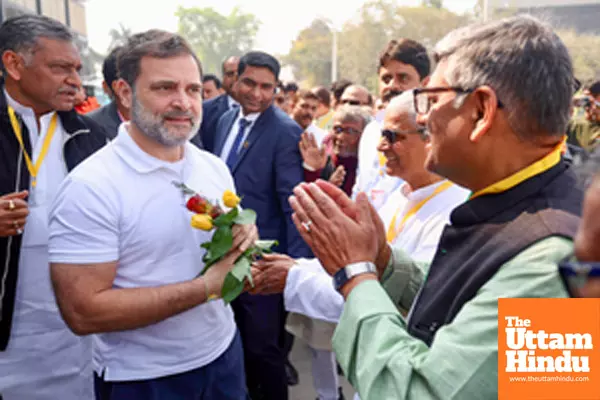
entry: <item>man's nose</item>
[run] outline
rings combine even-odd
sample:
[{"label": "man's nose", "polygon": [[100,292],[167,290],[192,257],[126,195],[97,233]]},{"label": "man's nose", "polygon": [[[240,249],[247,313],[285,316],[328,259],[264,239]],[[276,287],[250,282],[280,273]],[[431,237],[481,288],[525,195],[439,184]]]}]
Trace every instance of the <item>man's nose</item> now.
[{"label": "man's nose", "polygon": [[67,76],[66,83],[70,86],[78,88],[82,86],[82,82],[81,78],[79,74],[76,70],[73,70],[72,73],[71,73]]},{"label": "man's nose", "polygon": [[185,111],[189,109],[191,103],[186,92],[182,90],[178,90],[174,95],[173,99],[172,100],[172,105],[175,107]]}]

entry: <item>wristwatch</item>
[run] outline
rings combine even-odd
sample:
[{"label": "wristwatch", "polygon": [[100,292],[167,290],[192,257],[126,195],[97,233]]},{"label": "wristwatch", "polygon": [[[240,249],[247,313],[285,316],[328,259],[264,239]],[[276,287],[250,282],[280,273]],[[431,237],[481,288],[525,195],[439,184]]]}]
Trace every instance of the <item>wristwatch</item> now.
[{"label": "wristwatch", "polygon": [[376,273],[376,266],[371,262],[358,262],[350,264],[336,272],[333,277],[333,281],[335,289],[339,292],[344,285],[352,278],[355,276],[366,273]]}]

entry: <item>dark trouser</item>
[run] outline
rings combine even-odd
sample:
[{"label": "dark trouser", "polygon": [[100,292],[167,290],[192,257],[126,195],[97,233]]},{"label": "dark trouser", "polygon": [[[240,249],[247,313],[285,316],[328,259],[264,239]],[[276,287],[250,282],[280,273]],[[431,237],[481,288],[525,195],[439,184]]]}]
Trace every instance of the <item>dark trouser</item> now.
[{"label": "dark trouser", "polygon": [[263,296],[244,293],[235,300],[232,304],[237,324],[241,334],[243,343],[248,390],[252,400],[288,400],[288,389],[285,371],[285,360],[287,356],[284,347],[285,319],[286,315],[281,294]]},{"label": "dark trouser", "polygon": [[99,376],[95,374],[95,392],[96,400],[247,400],[248,398],[244,373],[243,356],[240,334],[236,333],[231,345],[221,356],[208,365],[183,373],[149,380],[117,382],[105,382]]}]

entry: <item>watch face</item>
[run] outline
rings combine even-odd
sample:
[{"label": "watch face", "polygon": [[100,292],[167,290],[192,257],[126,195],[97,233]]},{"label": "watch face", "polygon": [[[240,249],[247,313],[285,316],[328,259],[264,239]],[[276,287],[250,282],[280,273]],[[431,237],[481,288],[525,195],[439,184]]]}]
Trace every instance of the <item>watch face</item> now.
[{"label": "watch face", "polygon": [[342,286],[348,281],[348,277],[345,268],[343,268],[339,270],[334,274],[334,283],[335,289],[339,291]]}]

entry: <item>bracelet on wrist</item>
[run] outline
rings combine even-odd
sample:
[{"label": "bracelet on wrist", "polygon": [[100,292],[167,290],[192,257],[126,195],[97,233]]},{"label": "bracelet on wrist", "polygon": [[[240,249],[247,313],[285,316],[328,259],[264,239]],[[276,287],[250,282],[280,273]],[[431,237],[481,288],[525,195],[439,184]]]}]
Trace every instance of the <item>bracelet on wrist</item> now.
[{"label": "bracelet on wrist", "polygon": [[202,280],[204,284],[206,300],[205,302],[209,302],[218,299],[218,296],[215,294],[210,294],[209,291],[208,285],[205,278],[202,278]]}]

